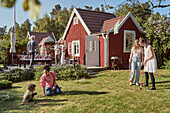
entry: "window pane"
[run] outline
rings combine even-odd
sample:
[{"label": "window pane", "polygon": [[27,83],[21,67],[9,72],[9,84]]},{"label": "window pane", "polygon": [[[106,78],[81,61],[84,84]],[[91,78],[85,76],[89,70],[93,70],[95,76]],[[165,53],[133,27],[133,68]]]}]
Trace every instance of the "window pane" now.
[{"label": "window pane", "polygon": [[76,43],[74,43],[74,54],[76,54]]},{"label": "window pane", "polygon": [[93,40],[92,51],[96,51],[96,40]]},{"label": "window pane", "polygon": [[74,17],[74,25],[77,24],[78,24],[78,18],[76,17]]},{"label": "window pane", "polygon": [[133,45],[134,33],[126,33],[126,51],[130,51]]},{"label": "window pane", "polygon": [[77,43],[77,54],[79,54],[79,43]]},{"label": "window pane", "polygon": [[89,42],[89,51],[92,51],[92,43],[91,45],[92,41],[90,39]]}]

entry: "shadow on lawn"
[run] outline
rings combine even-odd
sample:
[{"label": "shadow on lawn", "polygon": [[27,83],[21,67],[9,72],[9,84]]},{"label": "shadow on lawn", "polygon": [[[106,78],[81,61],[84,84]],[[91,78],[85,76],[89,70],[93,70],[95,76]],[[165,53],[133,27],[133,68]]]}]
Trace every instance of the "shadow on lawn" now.
[{"label": "shadow on lawn", "polygon": [[101,75],[102,74],[98,75],[90,75],[85,78],[87,79],[91,79],[101,77],[105,76],[105,74]]},{"label": "shadow on lawn", "polygon": [[23,88],[20,86],[14,86],[10,87],[15,89],[16,88]]},{"label": "shadow on lawn", "polygon": [[[2,110],[7,112],[15,110],[19,110],[20,111],[24,110],[24,112],[30,112],[30,110],[34,110],[36,108],[34,107],[45,106],[45,107],[50,106],[48,107],[59,105],[64,105],[67,103],[58,103],[61,102],[69,101],[66,99],[57,100],[49,99],[35,99],[36,103],[35,105],[33,102],[28,103],[24,104],[26,105],[20,104],[19,103],[13,106],[9,106],[6,108],[2,109]],[[1,113],[1,109],[0,111]]]},{"label": "shadow on lawn", "polygon": [[65,91],[61,94],[64,95],[78,95],[83,94],[94,95],[105,94],[109,92],[104,92],[90,91]]},{"label": "shadow on lawn", "polygon": [[162,81],[158,82],[155,82],[155,84],[158,84],[169,83],[170,81]]},{"label": "shadow on lawn", "polygon": [[170,85],[156,85],[156,87],[158,87],[162,89],[170,89]]}]

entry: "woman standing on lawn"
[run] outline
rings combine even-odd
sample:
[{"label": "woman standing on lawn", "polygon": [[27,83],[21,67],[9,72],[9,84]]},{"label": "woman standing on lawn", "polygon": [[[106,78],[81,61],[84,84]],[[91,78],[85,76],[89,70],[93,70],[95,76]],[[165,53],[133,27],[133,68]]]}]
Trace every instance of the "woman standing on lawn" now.
[{"label": "woman standing on lawn", "polygon": [[143,50],[139,44],[138,41],[138,40],[137,38],[134,42],[134,44],[131,50],[131,52],[129,60],[129,66],[131,63],[131,72],[130,83],[130,87],[133,83],[135,72],[135,67],[136,69],[136,77],[135,84],[138,85],[139,85],[139,81],[141,66],[141,58],[144,58],[142,57],[143,55]]},{"label": "woman standing on lawn", "polygon": [[[46,95],[49,96],[53,95],[53,91],[55,94],[60,94],[61,92],[60,88],[56,83],[56,73],[54,71],[50,71],[50,66],[48,65],[46,65],[42,68],[44,69],[44,73],[41,77],[40,83],[41,81],[41,85],[43,88],[43,93],[45,97]],[[45,91],[46,89],[46,93],[45,95]]]},{"label": "woman standing on lawn", "polygon": [[155,79],[153,73],[156,73],[157,71],[157,62],[156,57],[154,51],[154,50],[151,45],[147,44],[145,40],[143,39],[145,38],[140,38],[139,43],[140,45],[144,47],[144,57],[145,55],[144,60],[144,65],[145,77],[146,81],[144,85],[147,86],[148,86],[148,78],[149,80],[148,72],[150,75],[152,83],[152,87],[149,89],[147,90],[156,90],[155,83]]},{"label": "woman standing on lawn", "polygon": [[66,43],[67,42],[63,41],[61,47],[61,65],[62,65],[66,64],[65,59],[65,53],[67,48]]}]

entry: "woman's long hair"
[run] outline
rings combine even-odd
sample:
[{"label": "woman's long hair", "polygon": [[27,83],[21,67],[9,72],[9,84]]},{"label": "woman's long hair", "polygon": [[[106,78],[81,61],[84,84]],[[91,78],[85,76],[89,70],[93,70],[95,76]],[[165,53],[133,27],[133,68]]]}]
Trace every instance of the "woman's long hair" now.
[{"label": "woman's long hair", "polygon": [[[141,46],[139,44],[139,40],[137,38],[134,42],[133,47],[134,50],[138,49],[139,51],[140,53],[141,51]],[[136,42],[138,45],[139,46],[136,46]]]}]

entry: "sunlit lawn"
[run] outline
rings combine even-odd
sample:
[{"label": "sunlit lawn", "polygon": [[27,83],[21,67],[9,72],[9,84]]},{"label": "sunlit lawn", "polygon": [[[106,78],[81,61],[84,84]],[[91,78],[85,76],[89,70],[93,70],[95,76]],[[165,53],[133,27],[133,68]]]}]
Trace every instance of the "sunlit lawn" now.
[{"label": "sunlit lawn", "polygon": [[[128,112],[137,113],[143,112],[150,113],[152,112],[157,113],[166,113],[170,112],[170,70],[158,70],[158,74],[163,74],[160,76],[156,76],[156,85],[157,91],[147,91],[148,87],[142,88],[142,90],[139,90],[139,86],[132,85],[130,88],[128,83],[126,83],[129,77],[129,72],[126,70],[122,70],[118,71],[108,70],[110,71],[105,71],[98,73],[100,74],[94,75],[90,79],[75,81],[56,81],[62,89],[63,93],[57,96],[43,97],[42,93],[42,89],[39,81],[30,81],[15,83],[13,84],[13,88],[5,90],[0,90],[1,93],[9,92],[16,96],[15,100],[11,101],[1,102],[0,105],[0,113],[7,112],[16,112],[16,113],[20,112],[43,113],[100,113],[114,113],[120,112],[124,113]],[[31,83],[37,84],[36,91],[39,94],[35,98],[36,104],[31,103],[26,105],[21,105],[23,93],[27,90],[27,86]]]},{"label": "sunlit lawn", "polygon": [[3,67],[3,64],[0,64],[0,67]]}]

